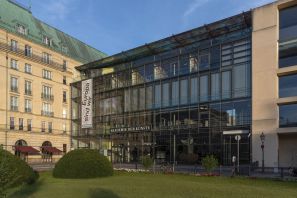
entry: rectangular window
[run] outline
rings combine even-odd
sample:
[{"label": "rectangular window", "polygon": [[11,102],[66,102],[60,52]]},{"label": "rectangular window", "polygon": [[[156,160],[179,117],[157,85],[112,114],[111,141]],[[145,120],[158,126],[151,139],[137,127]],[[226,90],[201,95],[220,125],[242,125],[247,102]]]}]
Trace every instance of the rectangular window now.
[{"label": "rectangular window", "polygon": [[25,45],[25,56],[27,56],[31,57],[32,55],[32,47],[28,45]]},{"label": "rectangular window", "polygon": [[64,106],[63,108],[62,117],[65,118],[67,118],[67,110]]},{"label": "rectangular window", "polygon": [[153,88],[152,86],[148,86],[147,88],[146,86],[146,96],[145,94],[146,100],[146,109],[152,109],[153,101]]},{"label": "rectangular window", "polygon": [[280,42],[284,42],[290,40],[296,39],[297,33],[297,6],[294,6],[283,9],[282,8],[279,12],[279,26],[280,30],[279,37]]},{"label": "rectangular window", "polygon": [[25,63],[25,73],[32,74],[32,66],[29,64]]},{"label": "rectangular window", "polygon": [[48,122],[48,132],[51,133],[52,133],[53,129],[52,124],[52,122]]},{"label": "rectangular window", "polygon": [[231,71],[226,71],[222,72],[222,99],[227,99],[231,98]]},{"label": "rectangular window", "polygon": [[23,118],[19,118],[19,130],[23,130],[24,126],[23,128]]},{"label": "rectangular window", "polygon": [[10,105],[11,111],[18,111],[18,97],[14,96],[11,96],[10,99]]},{"label": "rectangular window", "polygon": [[41,124],[41,132],[45,132],[45,125],[46,125],[45,121],[42,121]]},{"label": "rectangular window", "polygon": [[211,68],[216,68],[220,67],[220,62],[221,54],[220,56],[221,49],[219,45],[217,46],[215,46],[210,49],[210,62]]},{"label": "rectangular window", "polygon": [[209,68],[209,50],[207,49],[205,50],[200,50],[199,53],[199,68],[200,70],[204,70]]},{"label": "rectangular window", "polygon": [[64,123],[63,122],[62,127],[63,134],[66,134],[66,124]]},{"label": "rectangular window", "polygon": [[208,88],[209,90],[208,85],[209,87],[208,83],[209,85],[208,81],[208,77],[206,74],[205,76],[201,76],[200,79],[200,100],[201,102],[205,102],[208,101],[209,97],[209,93]]},{"label": "rectangular window", "polygon": [[248,65],[244,64],[242,65],[241,65],[233,67],[233,97],[237,98],[240,97],[244,97],[249,96],[250,78],[249,69]]},{"label": "rectangular window", "polygon": [[27,131],[32,131],[32,120],[31,119],[27,119]]},{"label": "rectangular window", "polygon": [[25,99],[25,112],[30,113],[32,112],[32,101],[28,99]]},{"label": "rectangular window", "polygon": [[[295,40],[291,40],[293,41],[290,41],[282,43],[279,44],[279,68],[282,68],[297,65],[297,41]],[[297,38],[297,33],[296,36]]]},{"label": "rectangular window", "polygon": [[52,89],[51,87],[43,85],[42,88],[42,92],[41,97],[46,100],[51,100],[52,101],[53,100]]},{"label": "rectangular window", "polygon": [[19,70],[18,69],[18,61],[14,59],[11,59],[10,64],[11,69]]},{"label": "rectangular window", "polygon": [[155,85],[154,98],[154,108],[160,108],[161,106],[161,86],[162,85],[159,84]]},{"label": "rectangular window", "polygon": [[191,100],[191,104],[198,103],[198,78],[196,77],[192,78],[191,79],[191,94],[190,92]]},{"label": "rectangular window", "polygon": [[65,60],[63,60],[63,71],[66,71],[67,69],[67,61]]},{"label": "rectangular window", "polygon": [[19,93],[18,92],[18,78],[14,77],[11,77],[10,85],[12,93],[13,92]]},{"label": "rectangular window", "polygon": [[279,96],[280,98],[287,97],[297,96],[297,74],[293,74],[293,75],[284,76],[280,76],[279,79]]},{"label": "rectangular window", "polygon": [[15,128],[14,117],[10,117],[10,130],[14,130]]},{"label": "rectangular window", "polygon": [[17,23],[16,28],[17,32],[24,35],[27,35],[27,28],[26,30],[25,26],[18,24]]},{"label": "rectangular window", "polygon": [[45,52],[43,52],[42,55],[42,61],[45,63],[50,64],[51,60],[51,55]]},{"label": "rectangular window", "polygon": [[32,95],[32,82],[25,80],[25,95]]},{"label": "rectangular window", "polygon": [[291,104],[287,105],[280,105],[279,108],[279,126],[280,128],[291,127],[297,127],[297,104]]},{"label": "rectangular window", "polygon": [[51,80],[52,78],[52,72],[44,69],[43,68],[42,73],[43,78]]},{"label": "rectangular window", "polygon": [[66,78],[67,80],[66,76],[63,76],[63,84],[66,85],[67,83]]},{"label": "rectangular window", "polygon": [[63,103],[67,103],[67,92],[65,91],[63,91]]},{"label": "rectangular window", "polygon": [[138,87],[137,89],[136,87],[132,89],[132,105],[133,103],[132,108],[133,111],[137,111],[138,109]]},{"label": "rectangular window", "polygon": [[139,88],[139,110],[144,110],[145,108],[145,88],[141,87],[143,88]]},{"label": "rectangular window", "polygon": [[131,110],[131,96],[130,91],[131,93],[130,89],[126,89],[124,92],[124,97],[125,101],[124,105],[125,103],[125,109],[124,107],[125,112],[130,112]]},{"label": "rectangular window", "polygon": [[16,52],[17,50],[18,52],[18,42],[14,40],[11,40],[11,50]]},{"label": "rectangular window", "polygon": [[171,90],[172,98],[172,106],[176,106],[179,105],[179,81],[173,81],[172,84],[172,92]]},{"label": "rectangular window", "polygon": [[169,92],[169,83],[165,82],[167,83],[163,83],[162,86],[162,107],[168,107],[170,104],[170,100],[169,95],[170,97]]},{"label": "rectangular window", "polygon": [[190,54],[189,57],[189,62],[190,72],[194,72],[198,71],[198,61],[196,56],[192,54]]},{"label": "rectangular window", "polygon": [[42,42],[46,45],[51,46],[51,39],[48,37],[47,36],[43,36],[42,38]]},{"label": "rectangular window", "polygon": [[213,73],[215,74],[211,74],[211,100],[219,100],[220,98],[220,73]]},{"label": "rectangular window", "polygon": [[184,79],[180,81],[180,104],[183,105],[188,104],[188,79]]},{"label": "rectangular window", "polygon": [[42,115],[44,116],[48,116],[52,117],[53,115],[52,109],[52,105],[49,103],[42,103]]}]

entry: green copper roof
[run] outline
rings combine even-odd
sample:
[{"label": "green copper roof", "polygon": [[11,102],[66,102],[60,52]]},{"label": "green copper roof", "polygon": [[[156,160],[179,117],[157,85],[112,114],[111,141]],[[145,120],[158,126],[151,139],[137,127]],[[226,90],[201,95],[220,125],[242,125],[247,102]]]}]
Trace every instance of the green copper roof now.
[{"label": "green copper roof", "polygon": [[82,63],[85,63],[100,59],[107,56],[106,54],[80,41],[57,29],[35,18],[29,10],[25,8],[11,0],[0,0],[0,28],[3,28],[11,32],[18,34],[16,30],[16,25],[19,24],[25,26],[28,32],[24,37],[36,43],[43,45],[42,40],[43,36],[46,36],[50,38],[52,42],[51,49],[70,57]]}]

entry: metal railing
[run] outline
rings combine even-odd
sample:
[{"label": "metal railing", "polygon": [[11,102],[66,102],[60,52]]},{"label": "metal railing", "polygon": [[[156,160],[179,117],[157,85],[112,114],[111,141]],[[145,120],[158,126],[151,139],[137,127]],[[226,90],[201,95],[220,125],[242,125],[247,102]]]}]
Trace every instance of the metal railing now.
[{"label": "metal railing", "polygon": [[12,46],[2,41],[0,41],[0,49],[4,51],[8,51],[20,56],[22,56],[32,61],[47,65],[55,69],[57,69],[61,71],[67,71],[67,68],[61,64],[56,62],[52,60],[45,61],[43,56],[41,55],[43,54],[38,54],[31,51],[31,53],[26,50],[24,45],[21,49],[19,46]]},{"label": "metal railing", "polygon": [[54,116],[54,112],[45,111],[41,110],[41,115],[44,116],[53,117]]},{"label": "metal railing", "polygon": [[49,94],[41,93],[41,98],[48,101],[54,101],[54,96]]}]

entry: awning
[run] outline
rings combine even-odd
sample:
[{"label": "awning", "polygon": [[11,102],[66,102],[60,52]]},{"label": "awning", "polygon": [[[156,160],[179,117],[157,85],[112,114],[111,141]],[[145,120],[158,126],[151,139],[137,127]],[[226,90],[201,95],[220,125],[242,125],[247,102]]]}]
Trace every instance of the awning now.
[{"label": "awning", "polygon": [[33,154],[31,155],[38,154],[39,154],[39,151],[36,149],[30,146],[15,146],[15,151],[17,151],[21,153],[28,154]]},{"label": "awning", "polygon": [[44,150],[42,151],[45,151],[52,154],[60,154],[63,152],[55,147],[48,146],[44,146],[40,148]]},{"label": "awning", "polygon": [[231,130],[229,131],[223,131],[223,135],[236,135],[245,134],[249,134],[249,130]]}]

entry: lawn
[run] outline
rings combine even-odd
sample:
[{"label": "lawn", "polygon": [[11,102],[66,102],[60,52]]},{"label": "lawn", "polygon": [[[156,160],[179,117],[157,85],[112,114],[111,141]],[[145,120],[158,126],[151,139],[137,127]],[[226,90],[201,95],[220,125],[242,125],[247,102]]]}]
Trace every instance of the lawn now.
[{"label": "lawn", "polygon": [[47,173],[42,173],[38,182],[31,186],[24,186],[13,190],[8,197],[11,198],[62,198],[183,198],[212,198],[216,197],[237,198],[260,197],[278,198],[282,197],[289,198],[297,198],[297,183],[293,182],[285,182],[256,179],[238,178],[216,177],[201,177],[182,175],[172,175],[136,173],[122,173],[117,172],[114,177],[81,180],[69,179],[54,179],[49,172]]}]

